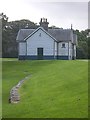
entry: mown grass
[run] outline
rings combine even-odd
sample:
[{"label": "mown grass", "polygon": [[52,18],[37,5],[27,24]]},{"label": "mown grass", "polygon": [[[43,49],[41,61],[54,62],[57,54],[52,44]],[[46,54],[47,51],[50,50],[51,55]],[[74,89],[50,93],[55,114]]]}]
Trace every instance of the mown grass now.
[{"label": "mown grass", "polygon": [[0,119],[2,116],[2,59],[0,59]]},{"label": "mown grass", "polygon": [[[59,60],[52,60],[46,61],[48,60],[39,61],[41,60],[29,61],[18,61],[14,60],[16,61],[3,61],[3,95],[3,118],[84,118],[88,117],[88,63],[84,61],[77,61],[79,60],[74,61],[70,61],[66,60],[67,61]],[[10,104],[8,103],[9,93],[11,88],[18,83],[18,81],[22,79],[29,74],[31,74],[31,78],[30,78],[24,82],[23,86],[21,87],[19,91],[21,96],[21,101],[17,104]]]}]

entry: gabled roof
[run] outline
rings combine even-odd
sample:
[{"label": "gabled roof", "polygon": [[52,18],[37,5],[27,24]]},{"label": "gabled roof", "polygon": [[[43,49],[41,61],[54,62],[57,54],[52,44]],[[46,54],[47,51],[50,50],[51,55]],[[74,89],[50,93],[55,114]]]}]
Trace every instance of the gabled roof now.
[{"label": "gabled roof", "polygon": [[28,36],[34,31],[36,30],[34,29],[20,29],[17,36],[16,40],[19,41],[24,41],[24,39]]},{"label": "gabled roof", "polygon": [[57,41],[53,36],[51,36],[46,30],[45,31],[43,27],[40,27],[35,30],[23,40],[25,41],[26,40],[34,34],[40,29],[43,31],[54,40]]},{"label": "gabled roof", "polygon": [[23,29],[19,30],[16,40],[19,41],[24,41],[29,37],[31,36],[40,29],[41,29],[47,34],[51,37],[58,42],[64,41],[63,42],[65,41],[68,42],[68,41],[72,41],[72,43],[76,44],[77,40],[77,35],[73,33],[74,32],[70,29],[48,29],[48,31],[46,31],[41,27],[40,27],[36,29]]}]

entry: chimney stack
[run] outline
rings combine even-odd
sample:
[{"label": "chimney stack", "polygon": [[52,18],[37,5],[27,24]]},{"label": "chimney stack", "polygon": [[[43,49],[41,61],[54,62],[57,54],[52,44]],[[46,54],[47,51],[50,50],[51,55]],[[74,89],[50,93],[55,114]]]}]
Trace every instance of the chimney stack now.
[{"label": "chimney stack", "polygon": [[72,26],[73,27],[71,23],[71,30],[73,29]]},{"label": "chimney stack", "polygon": [[49,21],[48,23],[46,18],[41,18],[40,22],[39,23],[41,27],[42,27],[47,31],[48,31],[48,27]]}]

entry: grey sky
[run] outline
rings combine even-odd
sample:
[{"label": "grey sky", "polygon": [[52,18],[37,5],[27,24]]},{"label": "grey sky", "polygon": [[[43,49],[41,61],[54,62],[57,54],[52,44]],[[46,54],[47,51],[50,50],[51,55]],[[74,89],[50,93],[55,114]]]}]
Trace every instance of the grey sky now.
[{"label": "grey sky", "polygon": [[90,1],[88,4],[88,27],[90,30]]},{"label": "grey sky", "polygon": [[[70,28],[70,25],[73,24],[73,28],[76,29],[83,30],[88,28],[88,4],[87,0],[86,2],[49,2],[51,1],[47,2],[36,2],[33,0],[34,2],[31,2],[31,0],[6,0],[9,1],[5,4],[4,8],[2,7],[0,7],[0,12],[4,12],[9,18],[9,21],[13,20],[28,19],[36,23],[39,23],[41,17],[44,17],[48,19],[49,25],[49,26],[54,25],[58,27],[66,28]],[[2,0],[2,4],[6,3],[5,2],[5,0]],[[59,0],[55,0],[57,1]]]}]

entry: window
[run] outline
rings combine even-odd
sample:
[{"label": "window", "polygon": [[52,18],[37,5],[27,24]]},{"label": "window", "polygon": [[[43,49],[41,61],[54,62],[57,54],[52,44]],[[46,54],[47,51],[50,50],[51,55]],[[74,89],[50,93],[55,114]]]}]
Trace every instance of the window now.
[{"label": "window", "polygon": [[62,43],[62,48],[65,48],[65,43]]}]

